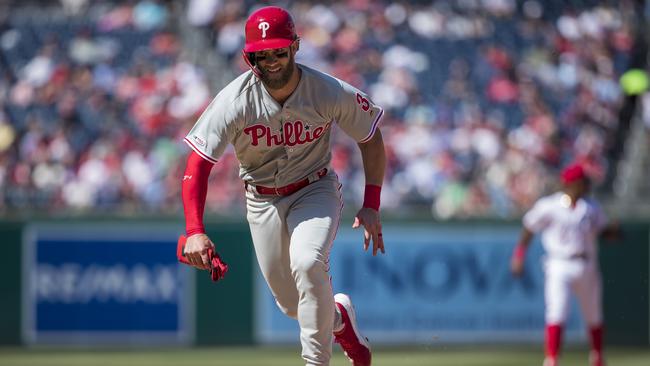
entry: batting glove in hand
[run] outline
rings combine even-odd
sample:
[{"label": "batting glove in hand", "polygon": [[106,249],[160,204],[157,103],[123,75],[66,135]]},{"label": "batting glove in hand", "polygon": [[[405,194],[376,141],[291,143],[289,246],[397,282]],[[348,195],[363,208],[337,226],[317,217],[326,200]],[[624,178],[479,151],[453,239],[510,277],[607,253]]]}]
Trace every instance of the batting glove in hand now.
[{"label": "batting glove in hand", "polygon": [[[224,278],[228,270],[228,266],[214,250],[213,248],[209,248],[207,253],[210,263],[210,268],[209,270],[212,281],[216,282],[219,280]],[[187,238],[183,235],[181,235],[178,240],[177,249],[177,257],[180,262],[184,264],[191,265],[189,261],[184,255],[184,250]]]}]

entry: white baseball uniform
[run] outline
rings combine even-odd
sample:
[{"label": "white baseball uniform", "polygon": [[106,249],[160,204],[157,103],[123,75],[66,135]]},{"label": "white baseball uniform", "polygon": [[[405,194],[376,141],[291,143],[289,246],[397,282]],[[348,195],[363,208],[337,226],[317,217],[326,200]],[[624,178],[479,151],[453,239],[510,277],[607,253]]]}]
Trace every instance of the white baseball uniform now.
[{"label": "white baseball uniform", "polygon": [[524,227],[533,232],[541,232],[541,239],[546,255],[544,263],[545,281],[545,300],[546,304],[545,319],[547,324],[562,324],[567,318],[571,289],[576,294],[586,323],[591,326],[602,324],[601,283],[598,261],[597,237],[607,224],[606,216],[600,206],[592,199],[582,198],[577,201],[575,207],[570,207],[570,198],[562,192],[556,193],[539,199],[523,219]]},{"label": "white baseball uniform", "polygon": [[[271,97],[260,80],[250,71],[243,74],[228,85],[216,96],[185,139],[193,150],[209,161],[217,162],[228,144],[232,144],[240,165],[240,176],[246,184],[247,216],[260,269],[282,311],[289,316],[298,319],[301,331],[302,355],[308,365],[328,365],[332,349],[332,332],[335,320],[335,305],[329,275],[329,254],[339,223],[343,203],[338,179],[329,166],[331,158],[330,145],[331,128],[335,124],[356,141],[362,143],[372,138],[383,111],[368,100],[367,96],[345,82],[297,63],[302,73],[298,86],[282,106]],[[278,193],[284,192],[286,187],[306,179],[311,183],[293,194],[285,195],[259,194],[277,188]]]}]

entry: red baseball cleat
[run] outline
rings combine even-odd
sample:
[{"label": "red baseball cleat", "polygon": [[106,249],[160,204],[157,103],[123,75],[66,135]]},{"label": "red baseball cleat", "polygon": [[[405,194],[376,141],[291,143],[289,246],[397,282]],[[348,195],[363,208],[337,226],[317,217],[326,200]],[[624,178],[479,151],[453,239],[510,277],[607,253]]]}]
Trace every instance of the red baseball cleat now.
[{"label": "red baseball cleat", "polygon": [[371,366],[371,353],[370,346],[367,339],[361,335],[357,327],[355,312],[350,297],[347,295],[339,293],[334,296],[335,302],[341,313],[344,326],[340,332],[334,334],[335,338],[335,342],[340,344],[345,354],[354,366]]}]

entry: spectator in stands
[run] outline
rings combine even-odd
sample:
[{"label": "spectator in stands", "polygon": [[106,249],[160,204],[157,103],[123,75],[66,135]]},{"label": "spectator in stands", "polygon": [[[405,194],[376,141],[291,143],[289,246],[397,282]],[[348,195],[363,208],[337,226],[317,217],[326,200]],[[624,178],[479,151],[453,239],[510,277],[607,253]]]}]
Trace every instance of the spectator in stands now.
[{"label": "spectator in stands", "polygon": [[[384,119],[388,165],[383,198],[387,210],[428,206],[440,218],[494,215],[505,217],[518,215],[550,187],[545,177],[551,176],[568,161],[579,160],[599,182],[603,181],[610,163],[607,158],[622,96],[616,79],[626,67],[632,44],[632,25],[625,17],[627,2],[619,6],[574,4],[571,11],[532,0],[518,8],[512,0],[472,2],[334,1],[327,6],[309,2],[296,2],[291,10],[302,33],[300,60],[370,91],[373,100],[387,107]],[[179,16],[161,0],[93,2],[75,0],[35,10],[23,4],[8,9],[0,28],[0,111],[0,184],[3,194],[0,209],[6,211],[27,207],[75,208],[80,210],[177,212],[175,176],[179,175],[178,156],[185,153],[179,136],[205,107],[212,89],[206,72],[185,57],[180,39],[174,25]],[[239,29],[254,5],[251,1],[195,0],[187,5],[189,24],[207,32],[215,50],[189,50],[193,52],[210,52],[224,64],[244,71],[240,55],[243,40]],[[210,191],[206,209],[244,210],[237,192],[242,186],[230,165],[236,164],[230,151],[222,159],[224,171],[210,178],[223,189]],[[345,187],[354,187],[360,162],[347,142],[334,134],[333,162]],[[351,199],[359,195],[343,191]]]}]

